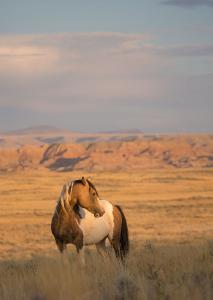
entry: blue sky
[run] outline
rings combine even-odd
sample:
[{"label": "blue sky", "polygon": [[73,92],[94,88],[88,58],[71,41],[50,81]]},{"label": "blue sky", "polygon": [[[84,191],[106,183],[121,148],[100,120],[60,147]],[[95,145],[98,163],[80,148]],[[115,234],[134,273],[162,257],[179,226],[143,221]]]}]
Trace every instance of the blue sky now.
[{"label": "blue sky", "polygon": [[[8,0],[2,1],[0,13],[1,32],[14,33],[51,33],[69,31],[114,31],[137,32],[142,30],[162,28],[174,26],[190,26],[190,24],[213,25],[211,6],[205,5],[186,7],[181,6],[164,5],[164,1],[156,0],[152,1],[148,0],[135,0],[131,1],[123,0],[112,1],[110,0],[106,1],[96,0],[85,1],[80,0],[76,1],[69,0],[65,1],[45,0],[39,0],[35,1],[27,0],[14,1]],[[205,0],[200,0],[200,3],[205,3]],[[190,1],[192,3],[197,1]]]},{"label": "blue sky", "polygon": [[159,0],[131,1],[56,1],[52,0],[40,1],[9,1],[0,1],[0,131],[41,124],[45,124],[82,131],[114,130],[136,128],[150,132],[212,132],[213,128],[212,114],[213,104],[213,0],[173,0],[163,1]]}]

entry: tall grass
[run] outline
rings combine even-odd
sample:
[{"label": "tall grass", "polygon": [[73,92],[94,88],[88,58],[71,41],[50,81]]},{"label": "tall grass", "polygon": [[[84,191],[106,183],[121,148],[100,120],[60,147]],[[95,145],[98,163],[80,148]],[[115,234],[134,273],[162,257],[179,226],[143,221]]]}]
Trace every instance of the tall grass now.
[{"label": "tall grass", "polygon": [[86,262],[83,266],[74,250],[68,252],[70,253],[62,256],[35,257],[27,261],[5,261],[0,263],[0,300],[78,300],[86,300],[95,299],[102,300],[121,300],[128,299],[135,300],[139,299],[143,300],[162,299],[188,299],[212,299],[213,291],[213,241],[195,245],[177,244],[169,244],[159,245],[151,243],[147,243],[144,245],[132,245],[130,253],[124,266],[112,255],[108,255],[104,257],[99,255],[92,249],[87,249],[85,254]]}]

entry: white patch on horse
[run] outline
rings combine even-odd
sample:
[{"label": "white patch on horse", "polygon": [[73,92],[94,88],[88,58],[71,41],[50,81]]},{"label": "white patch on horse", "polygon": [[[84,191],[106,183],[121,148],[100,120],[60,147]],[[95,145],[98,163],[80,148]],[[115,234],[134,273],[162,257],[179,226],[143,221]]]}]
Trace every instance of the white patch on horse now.
[{"label": "white patch on horse", "polygon": [[86,245],[95,244],[99,242],[108,236],[112,239],[113,233],[114,222],[113,217],[113,205],[109,202],[105,200],[100,200],[101,207],[105,210],[105,212],[103,216],[98,218],[94,217],[94,215],[87,210],[81,207],[80,206],[79,212],[81,216],[81,220],[79,226],[81,229],[83,233],[83,244]]}]

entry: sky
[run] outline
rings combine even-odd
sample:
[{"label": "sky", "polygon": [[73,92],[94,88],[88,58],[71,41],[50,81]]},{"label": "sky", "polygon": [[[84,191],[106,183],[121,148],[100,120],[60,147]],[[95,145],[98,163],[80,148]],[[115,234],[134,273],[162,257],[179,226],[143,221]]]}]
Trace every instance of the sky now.
[{"label": "sky", "polygon": [[40,125],[46,125],[78,131],[87,132],[134,129],[139,129],[145,132],[181,133],[186,132],[213,132],[213,0],[123,0],[105,1],[99,0],[81,1],[63,0],[59,1],[51,0],[34,1],[28,0],[0,0],[0,131],[16,129]]}]

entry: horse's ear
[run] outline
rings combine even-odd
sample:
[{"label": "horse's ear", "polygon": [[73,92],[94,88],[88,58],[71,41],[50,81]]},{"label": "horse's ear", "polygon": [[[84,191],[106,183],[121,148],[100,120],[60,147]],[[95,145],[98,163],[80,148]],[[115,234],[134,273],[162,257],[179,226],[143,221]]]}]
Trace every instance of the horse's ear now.
[{"label": "horse's ear", "polygon": [[86,186],[87,185],[87,181],[84,176],[83,178],[82,176],[81,182],[82,180],[82,183]]}]

